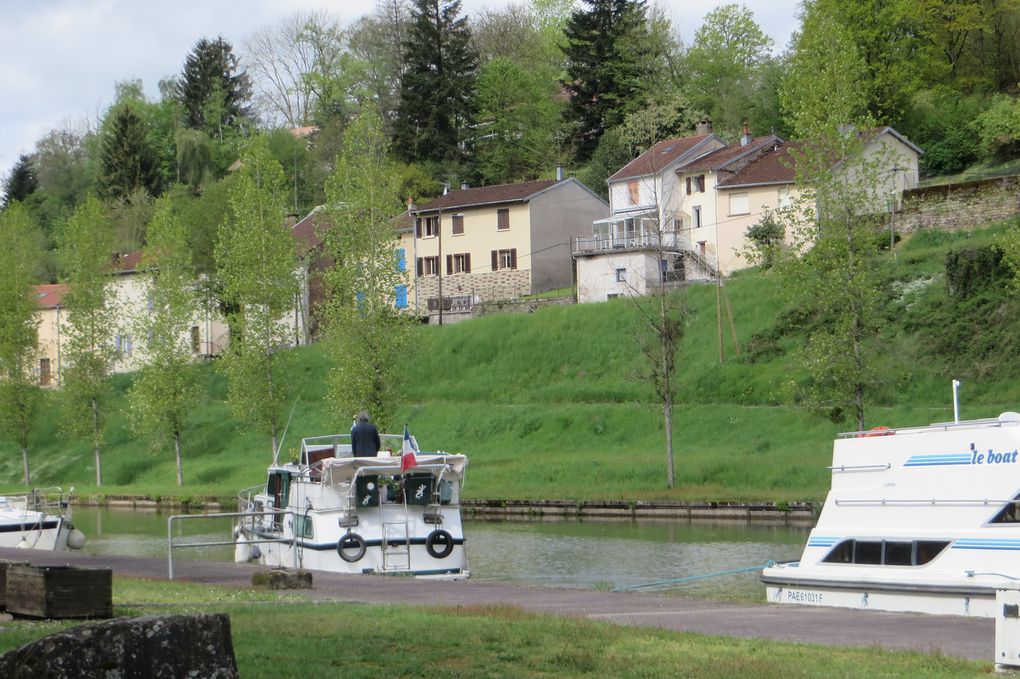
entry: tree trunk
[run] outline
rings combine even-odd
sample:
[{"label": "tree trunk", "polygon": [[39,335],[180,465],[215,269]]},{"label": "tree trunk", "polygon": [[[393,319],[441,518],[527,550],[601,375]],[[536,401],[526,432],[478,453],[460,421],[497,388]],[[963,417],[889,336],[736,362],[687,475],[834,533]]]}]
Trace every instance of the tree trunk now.
[{"label": "tree trunk", "polygon": [[23,462],[24,485],[29,488],[31,484],[30,475],[28,449],[27,445],[23,443],[21,447]]},{"label": "tree trunk", "polygon": [[672,399],[668,394],[663,405],[663,413],[666,438],[667,470],[667,488],[673,488],[675,484],[675,479],[674,456],[672,430]]},{"label": "tree trunk", "polygon": [[97,486],[102,486],[102,473],[101,452],[99,440],[100,434],[99,415],[98,402],[96,398],[91,398],[91,408],[93,420],[93,435],[94,451],[96,474],[96,480]]},{"label": "tree trunk", "polygon": [[176,459],[177,483],[179,487],[183,487],[183,475],[181,451],[180,440],[180,436],[179,432],[174,432],[174,443]]}]

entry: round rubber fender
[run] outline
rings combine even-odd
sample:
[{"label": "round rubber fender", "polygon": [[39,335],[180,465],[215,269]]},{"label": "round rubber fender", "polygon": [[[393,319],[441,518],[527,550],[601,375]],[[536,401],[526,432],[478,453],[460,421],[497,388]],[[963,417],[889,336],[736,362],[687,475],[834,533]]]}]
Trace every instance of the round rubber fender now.
[{"label": "round rubber fender", "polygon": [[[366,544],[364,539],[359,534],[348,531],[339,540],[337,544],[337,553],[345,562],[352,563],[359,561],[366,554]],[[345,550],[353,549],[356,548],[355,554],[346,554]]]},{"label": "round rubber fender", "polygon": [[441,559],[448,557],[452,553],[454,545],[454,539],[450,533],[441,529],[436,529],[427,536],[425,544],[428,554],[434,558]]}]

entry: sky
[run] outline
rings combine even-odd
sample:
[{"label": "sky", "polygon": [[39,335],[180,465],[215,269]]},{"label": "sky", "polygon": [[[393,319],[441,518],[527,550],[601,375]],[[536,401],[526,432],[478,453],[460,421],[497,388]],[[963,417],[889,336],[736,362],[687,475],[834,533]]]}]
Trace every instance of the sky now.
[{"label": "sky", "polygon": [[[35,142],[51,130],[86,120],[97,120],[113,100],[115,82],[141,79],[148,97],[158,98],[158,80],[181,72],[184,60],[198,39],[221,35],[238,50],[245,37],[298,11],[326,10],[346,24],[374,10],[376,0],[176,0],[167,4],[143,0],[0,0],[0,43],[5,49],[0,65],[0,177],[5,177],[20,155],[33,152]],[[778,49],[786,46],[797,23],[797,0],[744,0],[763,30],[773,38]],[[723,2],[719,0],[659,0],[689,45],[704,15]],[[511,0],[462,0],[462,11],[469,15],[483,8],[496,9],[511,4]]]}]

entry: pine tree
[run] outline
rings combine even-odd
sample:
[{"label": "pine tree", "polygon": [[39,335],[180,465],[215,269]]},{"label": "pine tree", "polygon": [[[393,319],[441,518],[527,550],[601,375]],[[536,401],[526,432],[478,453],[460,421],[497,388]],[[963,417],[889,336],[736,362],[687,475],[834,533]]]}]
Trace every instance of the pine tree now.
[{"label": "pine tree", "polygon": [[245,71],[239,70],[238,61],[230,44],[219,36],[215,41],[200,39],[186,59],[181,84],[181,95],[187,124],[194,129],[203,129],[210,132],[221,133],[223,128],[234,128],[249,114],[248,103],[251,98],[251,80]]},{"label": "pine tree", "polygon": [[113,112],[110,126],[104,133],[101,140],[102,180],[104,192],[110,198],[126,198],[138,189],[143,189],[153,197],[161,192],[161,180],[157,158],[148,139],[146,127],[143,121],[129,105],[122,104]]},{"label": "pine tree", "polygon": [[442,0],[414,0],[407,40],[404,44],[406,69],[401,81],[401,96],[398,117],[395,123],[395,139],[398,152],[409,162],[428,160],[440,162],[456,162],[461,156],[460,145],[471,114],[472,97],[479,58],[470,44],[471,37],[466,18],[459,17],[460,1],[446,2]]},{"label": "pine tree", "polygon": [[4,184],[4,196],[0,206],[6,207],[15,201],[22,202],[38,188],[38,182],[32,159],[28,156],[22,154],[8,176]]},{"label": "pine tree", "polygon": [[567,79],[565,85],[571,99],[565,116],[576,124],[575,141],[579,160],[589,159],[605,130],[621,123],[628,112],[640,108],[644,102],[642,82],[652,69],[647,50],[648,45],[647,8],[644,0],[581,0],[588,7],[572,13],[565,30],[567,45],[563,48],[567,61]]}]

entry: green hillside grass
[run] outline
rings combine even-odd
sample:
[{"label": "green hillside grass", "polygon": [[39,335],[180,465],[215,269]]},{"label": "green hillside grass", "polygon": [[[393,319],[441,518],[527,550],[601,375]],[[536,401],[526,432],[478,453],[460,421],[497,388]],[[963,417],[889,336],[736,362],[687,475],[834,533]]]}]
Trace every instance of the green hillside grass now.
[{"label": "green hillside grass", "polygon": [[[645,375],[647,370],[636,338],[641,325],[632,299],[543,309],[533,313],[486,317],[451,326],[419,328],[415,348],[402,367],[408,379],[407,398],[398,415],[426,449],[468,453],[470,460],[466,497],[506,499],[675,499],[732,501],[820,500],[828,486],[827,465],[834,433],[851,425],[836,425],[799,405],[807,375],[796,353],[813,323],[790,309],[774,273],[751,271],[736,275],[726,283],[742,353],[736,356],[726,328],[725,362],[719,365],[715,286],[694,284],[685,292],[691,318],[681,353],[680,385],[674,430],[678,488],[666,491],[663,422]],[[882,346],[876,357],[884,382],[870,400],[868,425],[905,426],[952,419],[950,378],[962,378],[963,417],[984,417],[1020,407],[1013,350],[1020,313],[1003,285],[995,285],[966,300],[949,299],[944,280],[944,256],[949,249],[991,244],[1006,226],[968,232],[924,232],[902,241],[893,253],[884,253],[881,272],[889,289]],[[240,488],[262,482],[270,456],[268,439],[233,418],[225,402],[226,383],[211,364],[203,367],[204,391],[184,439],[184,490],[176,489],[172,453],[136,436],[129,427],[126,397],[131,375],[114,376],[102,489],[95,487],[91,451],[85,443],[59,435],[60,407],[54,400],[45,407],[32,441],[33,485],[76,485],[81,492],[111,495],[230,497]],[[294,453],[301,437],[347,431],[349,416],[334,418],[325,400],[328,363],[319,347],[300,348],[293,380],[301,396],[284,443],[284,456]],[[0,447],[0,484],[15,489],[20,481],[20,456],[11,444]]]}]

